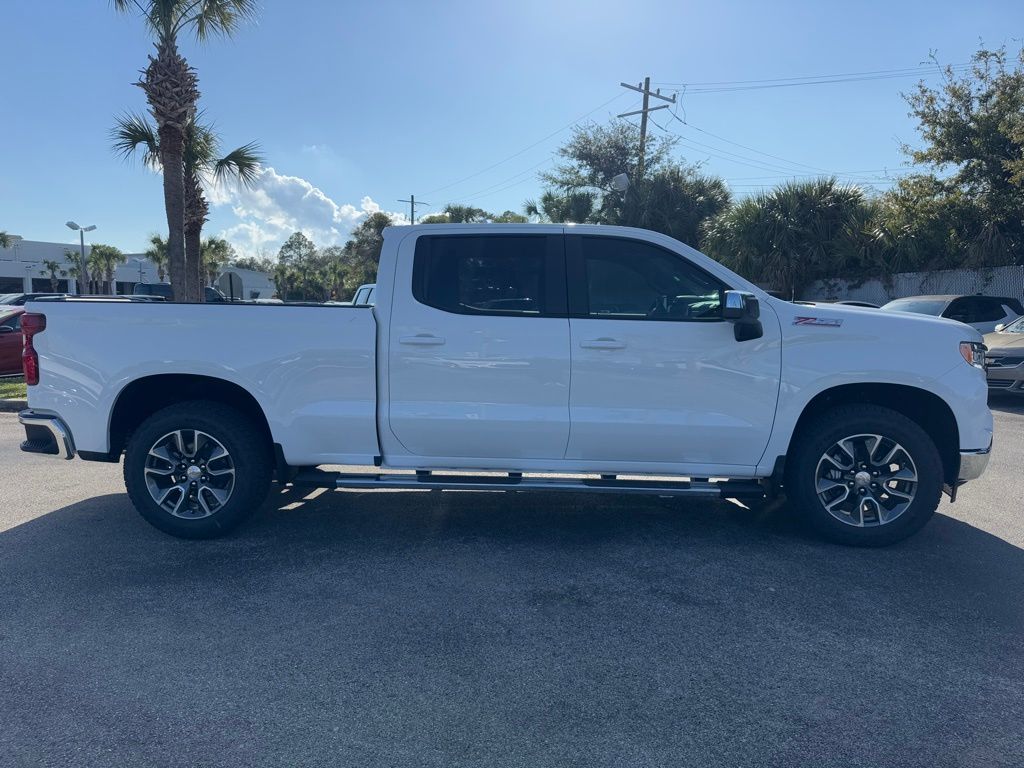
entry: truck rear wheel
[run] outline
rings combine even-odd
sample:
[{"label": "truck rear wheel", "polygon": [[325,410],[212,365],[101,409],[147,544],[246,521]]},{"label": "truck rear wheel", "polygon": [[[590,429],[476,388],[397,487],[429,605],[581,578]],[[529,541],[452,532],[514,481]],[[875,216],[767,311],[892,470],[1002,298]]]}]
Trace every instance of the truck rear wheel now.
[{"label": "truck rear wheel", "polygon": [[798,512],[814,530],[831,541],[852,546],[884,546],[904,539],[921,529],[935,512],[941,496],[943,477],[942,461],[934,442],[918,424],[897,412],[880,406],[864,404],[838,407],[818,416],[794,437],[794,446],[786,463],[785,491]]},{"label": "truck rear wheel", "polygon": [[127,491],[135,507],[145,519],[160,530],[177,537],[195,539],[213,538],[227,533],[257,509],[267,497],[272,469],[272,458],[266,437],[247,416],[232,408],[216,402],[190,401],[173,405],[158,411],[139,426],[128,442],[124,464],[124,474]]}]

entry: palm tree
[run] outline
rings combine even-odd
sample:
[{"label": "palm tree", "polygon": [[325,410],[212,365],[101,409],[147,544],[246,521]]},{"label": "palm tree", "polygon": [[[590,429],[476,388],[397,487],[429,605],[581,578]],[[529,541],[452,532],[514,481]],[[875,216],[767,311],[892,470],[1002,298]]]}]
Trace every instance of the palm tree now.
[{"label": "palm tree", "polygon": [[166,276],[167,258],[167,244],[165,239],[158,234],[152,234],[149,239],[150,247],[142,254],[156,267],[159,282],[164,282]]},{"label": "palm tree", "polygon": [[12,242],[11,238],[6,231],[0,231],[0,248],[6,249],[10,247]]},{"label": "palm tree", "polygon": [[200,293],[205,294],[205,286],[212,285],[224,266],[232,260],[235,255],[233,247],[223,238],[211,237],[203,241],[201,247],[201,257],[203,269],[202,280],[200,287]]},{"label": "palm tree", "polygon": [[40,275],[49,277],[52,292],[56,293],[58,288],[59,279],[67,277],[68,273],[61,262],[53,260],[46,259],[41,262],[43,268],[40,272]]},{"label": "palm tree", "polygon": [[216,35],[230,36],[243,20],[255,16],[256,0],[112,0],[115,10],[125,13],[139,13],[155,38],[156,56],[149,56],[149,63],[137,84],[144,90],[159,138],[158,151],[163,174],[164,201],[168,227],[167,252],[171,283],[180,299],[188,294],[188,278],[185,245],[185,181],[184,156],[187,128],[196,116],[199,93],[196,72],[180,54],[178,48],[179,35],[188,31],[202,42]]},{"label": "palm tree", "polygon": [[126,262],[127,258],[117,247],[101,244],[93,244],[89,256],[89,268],[93,275],[103,274],[105,283],[103,291],[108,294],[113,294],[114,273],[117,266]]},{"label": "palm tree", "polygon": [[790,182],[771,191],[743,199],[705,224],[703,242],[706,252],[749,279],[766,283],[782,291],[787,298],[798,298],[801,291],[815,279],[832,277],[842,271],[844,263],[868,264],[880,258],[876,251],[877,245],[868,241],[874,238],[863,192],[857,187],[841,185],[833,177],[801,182]]},{"label": "palm tree", "polygon": [[[178,287],[173,288],[180,301],[202,301],[204,296],[201,235],[203,227],[208,220],[209,206],[205,196],[205,181],[210,178],[214,183],[236,182],[245,187],[251,186],[258,177],[262,158],[257,143],[251,142],[219,157],[219,138],[211,126],[192,120],[187,127],[183,159],[185,182],[184,228],[186,259],[186,289],[181,295]],[[160,135],[144,116],[128,114],[119,119],[112,132],[113,148],[125,158],[142,148],[144,163],[153,169],[162,170]],[[174,287],[174,273],[171,269],[171,282]],[[165,248],[169,252],[168,243]]]}]

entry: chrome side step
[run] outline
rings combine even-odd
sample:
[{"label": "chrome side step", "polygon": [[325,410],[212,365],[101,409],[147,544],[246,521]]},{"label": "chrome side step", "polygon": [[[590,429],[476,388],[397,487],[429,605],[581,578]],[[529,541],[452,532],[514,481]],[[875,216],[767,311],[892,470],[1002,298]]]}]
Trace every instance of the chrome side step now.
[{"label": "chrome side step", "polygon": [[424,471],[408,474],[333,472],[316,469],[308,469],[299,472],[291,482],[296,485],[356,489],[405,489],[508,491],[567,491],[571,492],[666,495],[711,498],[759,498],[764,496],[764,489],[756,480],[727,480],[712,482],[705,480],[668,480],[620,479],[614,475],[603,475],[599,478],[536,477],[514,472],[503,475],[476,475],[446,474]]}]

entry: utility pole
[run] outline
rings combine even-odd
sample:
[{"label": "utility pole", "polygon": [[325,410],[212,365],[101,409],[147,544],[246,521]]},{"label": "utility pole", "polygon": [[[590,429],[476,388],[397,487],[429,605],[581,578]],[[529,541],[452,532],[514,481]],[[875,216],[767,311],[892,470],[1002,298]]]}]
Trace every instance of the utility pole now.
[{"label": "utility pole", "polygon": [[[647,133],[648,113],[660,109],[665,109],[676,102],[676,95],[669,97],[660,94],[660,88],[653,92],[650,89],[650,77],[645,77],[643,83],[635,86],[624,82],[619,83],[622,87],[639,92],[643,95],[642,109],[620,114],[619,118],[633,115],[641,114],[641,129],[638,166],[636,175],[638,180],[642,177],[644,170],[646,142]],[[653,107],[649,106],[650,96],[669,103]]]},{"label": "utility pole", "polygon": [[409,200],[401,199],[397,202],[409,203],[410,207],[410,220],[413,225],[416,223],[416,205],[429,206],[430,204],[421,201],[417,202],[414,195],[410,194]]}]

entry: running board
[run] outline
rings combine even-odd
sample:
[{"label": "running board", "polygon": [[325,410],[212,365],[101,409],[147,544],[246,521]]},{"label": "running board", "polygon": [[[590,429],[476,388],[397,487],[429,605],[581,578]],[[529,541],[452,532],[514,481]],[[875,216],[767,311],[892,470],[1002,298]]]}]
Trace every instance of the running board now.
[{"label": "running board", "polygon": [[418,470],[416,474],[354,473],[308,469],[299,472],[291,482],[295,485],[355,489],[410,489],[508,491],[545,491],[594,492],[626,494],[673,495],[721,499],[759,498],[764,496],[764,487],[755,480],[726,480],[715,482],[700,480],[677,481],[634,479],[620,479],[613,475],[603,475],[599,478],[558,478],[525,476],[515,472],[504,475],[477,475],[443,474]]}]

